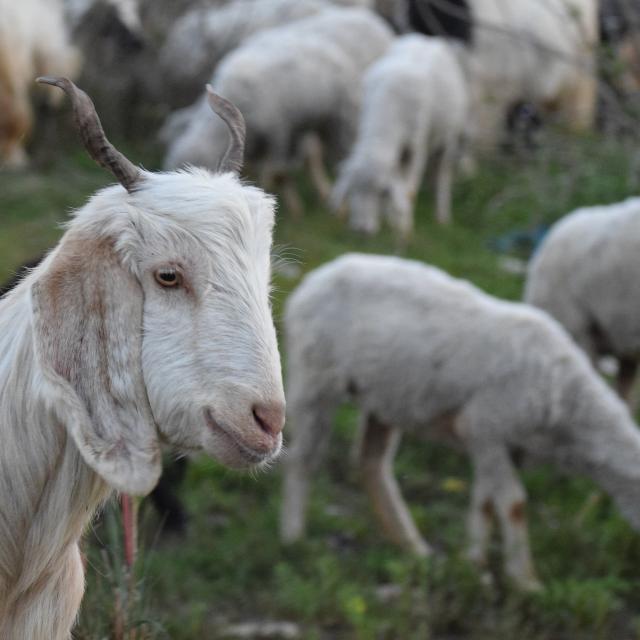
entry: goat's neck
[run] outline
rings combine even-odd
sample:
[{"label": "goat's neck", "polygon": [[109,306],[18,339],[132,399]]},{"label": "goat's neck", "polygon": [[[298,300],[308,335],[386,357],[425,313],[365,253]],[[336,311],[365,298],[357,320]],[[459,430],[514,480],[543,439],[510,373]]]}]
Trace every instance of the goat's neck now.
[{"label": "goat's neck", "polygon": [[98,506],[108,495],[108,487],[84,462],[64,426],[56,422],[46,409],[42,397],[42,385],[33,350],[33,330],[30,320],[30,305],[28,289],[22,284],[8,299],[1,301],[0,330],[0,604],[14,600],[60,570],[57,565],[77,542]]}]

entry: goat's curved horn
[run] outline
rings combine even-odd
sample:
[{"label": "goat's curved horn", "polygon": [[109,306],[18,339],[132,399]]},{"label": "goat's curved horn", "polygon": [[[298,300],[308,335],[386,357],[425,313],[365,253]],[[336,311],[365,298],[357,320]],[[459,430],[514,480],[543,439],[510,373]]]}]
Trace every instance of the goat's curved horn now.
[{"label": "goat's curved horn", "polygon": [[75,123],[82,141],[90,156],[99,164],[110,171],[124,188],[130,193],[134,190],[141,177],[141,171],[112,145],[107,139],[96,111],[95,106],[90,97],[67,78],[61,77],[39,77],[36,81],[42,84],[47,84],[58,87],[67,94],[72,104]]},{"label": "goat's curved horn", "polygon": [[231,141],[225,153],[218,166],[218,171],[225,172],[230,171],[234,173],[239,174],[243,166],[246,129],[244,118],[239,109],[234,105],[214,92],[210,84],[206,86],[208,102],[213,111],[226,123],[229,129],[231,137]]}]

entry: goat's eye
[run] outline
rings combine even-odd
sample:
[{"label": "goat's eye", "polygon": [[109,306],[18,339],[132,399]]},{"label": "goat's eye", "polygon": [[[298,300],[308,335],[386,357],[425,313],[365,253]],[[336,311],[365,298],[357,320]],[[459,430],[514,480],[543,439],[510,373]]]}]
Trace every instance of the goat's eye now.
[{"label": "goat's eye", "polygon": [[162,286],[167,288],[176,287],[180,284],[180,276],[175,269],[165,268],[167,269],[160,269],[155,272],[155,278],[158,283]]}]

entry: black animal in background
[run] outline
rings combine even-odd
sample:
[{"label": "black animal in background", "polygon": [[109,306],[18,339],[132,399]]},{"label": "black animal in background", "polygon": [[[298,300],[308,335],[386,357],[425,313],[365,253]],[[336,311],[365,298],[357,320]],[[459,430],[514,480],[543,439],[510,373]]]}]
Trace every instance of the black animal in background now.
[{"label": "black animal in background", "polygon": [[[186,472],[187,461],[184,457],[165,465],[163,474],[156,487],[150,495],[151,501],[161,520],[163,533],[183,534],[186,528],[188,516],[177,493]],[[8,280],[0,284],[0,298],[12,290],[29,271],[39,265],[44,256],[40,256],[22,264]]]},{"label": "black animal in background", "polygon": [[473,21],[471,11],[467,0],[407,0],[407,15],[410,28],[426,35],[451,37],[468,45],[473,44]]},{"label": "black animal in background", "polygon": [[[469,48],[474,46],[474,30],[473,17],[468,0],[406,0],[406,14],[409,28],[425,35],[445,37],[459,41]],[[504,145],[504,151],[513,151],[518,149],[531,150],[538,146],[537,139],[542,123],[541,116],[531,103],[517,102],[507,112],[504,123],[507,139]]]}]

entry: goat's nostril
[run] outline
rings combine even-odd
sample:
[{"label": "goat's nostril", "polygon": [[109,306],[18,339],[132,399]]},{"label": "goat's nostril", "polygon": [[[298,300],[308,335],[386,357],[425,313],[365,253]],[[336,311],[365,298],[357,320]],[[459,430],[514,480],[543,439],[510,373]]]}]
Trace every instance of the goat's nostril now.
[{"label": "goat's nostril", "polygon": [[285,419],[285,412],[284,407],[278,404],[276,405],[256,404],[253,408],[253,416],[255,421],[264,432],[272,436],[276,436],[283,430]]}]

